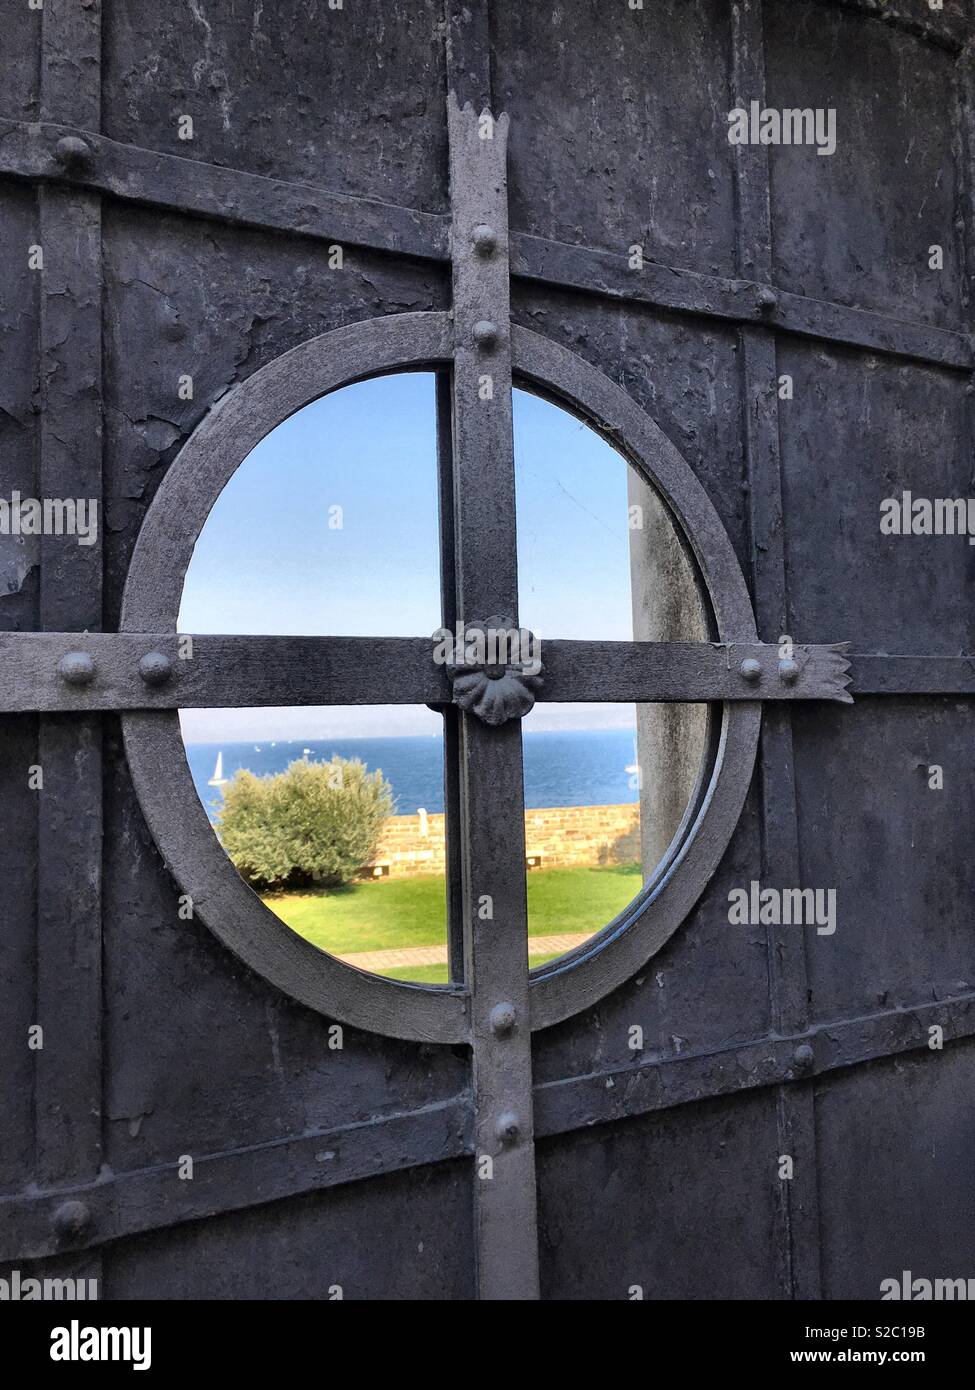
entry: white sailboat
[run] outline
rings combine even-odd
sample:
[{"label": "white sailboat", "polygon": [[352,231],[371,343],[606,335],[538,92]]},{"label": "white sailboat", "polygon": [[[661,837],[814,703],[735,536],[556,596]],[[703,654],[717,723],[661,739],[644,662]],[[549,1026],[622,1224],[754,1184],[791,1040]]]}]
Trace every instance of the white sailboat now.
[{"label": "white sailboat", "polygon": [[228,780],[223,776],[223,759],[221,750],[217,756],[216,763],[213,775],[208,782],[208,786],[221,787],[227,784]]}]

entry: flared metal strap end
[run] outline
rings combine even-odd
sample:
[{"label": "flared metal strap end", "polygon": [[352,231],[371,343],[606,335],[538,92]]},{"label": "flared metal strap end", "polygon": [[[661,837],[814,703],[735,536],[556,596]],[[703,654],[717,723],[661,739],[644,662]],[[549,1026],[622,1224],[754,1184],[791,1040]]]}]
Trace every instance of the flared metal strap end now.
[{"label": "flared metal strap end", "polygon": [[[800,667],[796,682],[802,688],[795,693],[805,699],[818,699],[850,704],[854,702],[848,687],[852,680],[850,661],[845,657],[851,646],[850,642],[796,647],[793,663]],[[788,661],[782,660],[779,664],[781,677]]]}]

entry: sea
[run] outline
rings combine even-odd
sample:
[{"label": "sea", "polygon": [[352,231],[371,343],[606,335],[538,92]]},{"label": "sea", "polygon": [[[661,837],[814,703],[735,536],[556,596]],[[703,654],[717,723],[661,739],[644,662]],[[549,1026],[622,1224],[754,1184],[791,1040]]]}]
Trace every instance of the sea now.
[{"label": "sea", "polygon": [[[396,815],[415,814],[420,807],[432,814],[443,813],[443,741],[439,735],[268,741],[260,743],[195,743],[186,745],[186,754],[196,790],[212,821],[223,799],[223,788],[207,785],[214,775],[218,755],[222,755],[223,777],[229,779],[240,767],[260,775],[282,772],[294,760],[305,757],[310,761],[328,761],[334,756],[363,761],[369,771],[380,770],[392,788]],[[528,808],[628,804],[638,800],[635,771],[636,758],[635,733],[630,728],[597,730],[524,731],[525,804]]]}]

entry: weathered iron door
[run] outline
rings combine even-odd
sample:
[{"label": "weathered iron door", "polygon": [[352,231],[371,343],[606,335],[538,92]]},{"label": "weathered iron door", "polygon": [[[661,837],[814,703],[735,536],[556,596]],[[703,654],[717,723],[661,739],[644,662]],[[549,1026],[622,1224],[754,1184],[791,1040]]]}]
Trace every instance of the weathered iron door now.
[{"label": "weathered iron door", "polygon": [[[35,567],[14,553],[1,696],[10,818],[4,1017],[9,1020],[3,1259],[97,1272],[106,1295],[344,1297],[870,1297],[903,1268],[949,1274],[972,1259],[967,1153],[973,963],[964,841],[972,668],[966,545],[880,536],[876,506],[893,491],[962,494],[971,436],[968,277],[966,19],[922,13],[882,23],[870,5],[673,3],[553,17],[508,4],[448,6],[445,46],[432,0],[392,42],[366,7],[329,14],[327,123],[303,144],[270,108],[307,120],[303,62],[282,12],[274,20],[284,60],[268,66],[261,17],[215,6],[190,38],[170,19],[51,1],[12,36],[25,55],[42,45],[44,82],[4,124],[5,215],[31,269],[9,270],[11,486],[34,495],[103,497],[107,527],[99,549],[44,536]],[[719,749],[684,842],[624,923],[550,969],[527,973],[519,712],[494,725],[464,707],[464,675],[435,665],[429,639],[198,638],[184,663],[173,631],[183,571],[213,498],[254,441],[306,401],[365,375],[422,365],[441,371],[444,621],[517,626],[510,390],[513,377],[551,395],[604,432],[664,497],[694,551],[711,608],[713,644],[543,643],[542,700],[710,701]],[[173,711],[181,706],[424,701],[446,710],[456,986],[431,990],[360,975],[277,926],[230,869],[193,798]],[[811,149],[729,146],[726,112],[751,102],[838,109],[840,175]],[[837,932],[729,922],[729,894],[755,882],[836,889]],[[865,71],[927,93],[956,82],[960,102],[922,127],[877,125]],[[371,162],[348,136],[374,131],[381,107],[405,112]],[[172,101],[146,51],[194,73]],[[847,184],[855,170],[879,201],[853,218]],[[921,276],[922,242],[941,244],[941,279]],[[909,163],[904,187],[886,165],[890,137]],[[342,276],[329,272],[329,247],[352,247]],[[851,641],[849,705],[838,639]],[[31,363],[41,382],[35,429]]]}]

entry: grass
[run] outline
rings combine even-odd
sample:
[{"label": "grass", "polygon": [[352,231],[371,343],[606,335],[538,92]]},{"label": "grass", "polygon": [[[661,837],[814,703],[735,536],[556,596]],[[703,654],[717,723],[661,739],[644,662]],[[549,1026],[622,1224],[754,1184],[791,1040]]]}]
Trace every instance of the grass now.
[{"label": "grass", "polygon": [[[422,983],[437,984],[447,983],[447,965],[437,966],[397,967],[388,969],[382,972],[387,977],[399,980]],[[551,954],[529,955],[529,968],[532,969],[555,957]]]},{"label": "grass", "polygon": [[[446,944],[445,882],[442,876],[367,881],[339,889],[268,895],[263,900],[282,920],[321,949],[337,954]],[[637,865],[539,870],[528,873],[529,937],[559,933],[592,933],[601,929],[637,895],[643,882]],[[422,966],[391,969],[387,973],[393,978],[435,983],[446,981],[446,966]],[[533,966],[552,957],[538,953],[530,958]]]}]

